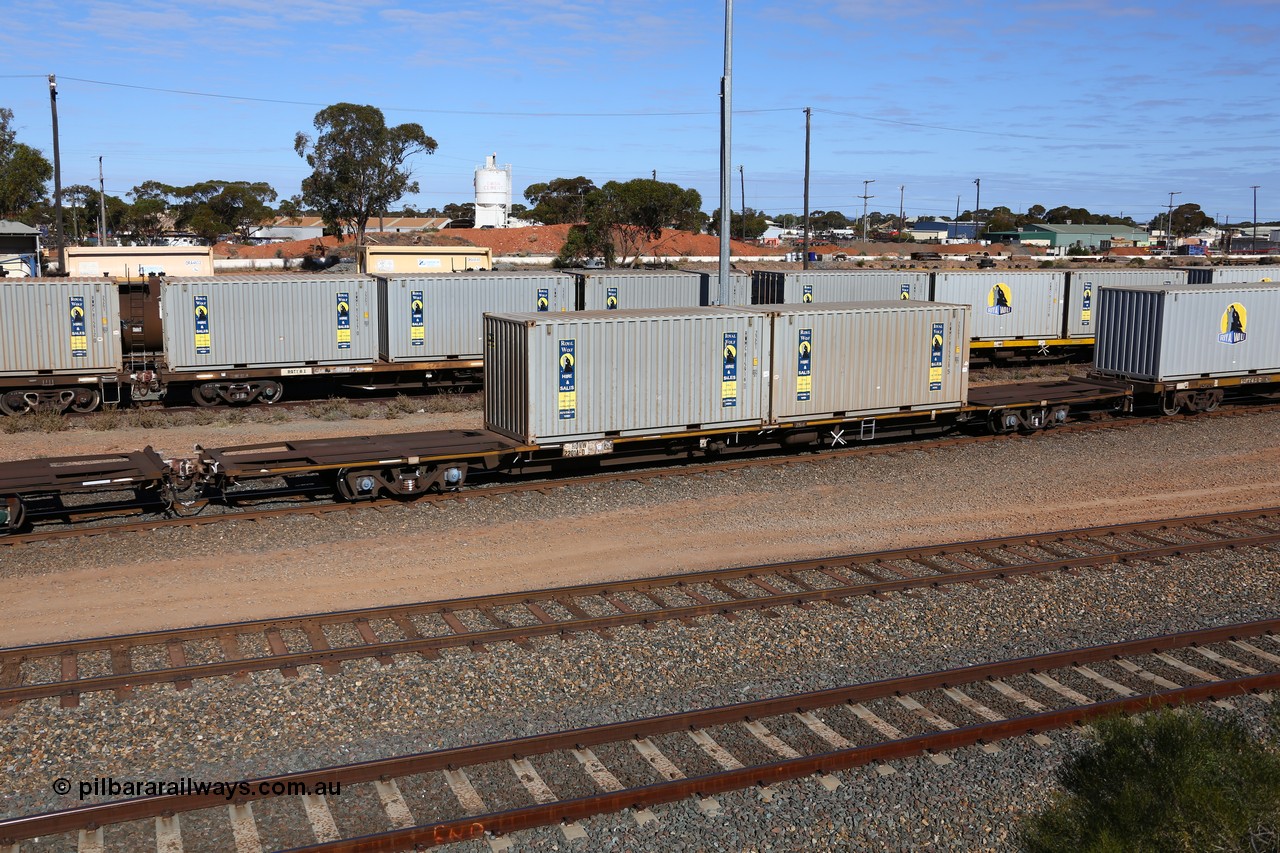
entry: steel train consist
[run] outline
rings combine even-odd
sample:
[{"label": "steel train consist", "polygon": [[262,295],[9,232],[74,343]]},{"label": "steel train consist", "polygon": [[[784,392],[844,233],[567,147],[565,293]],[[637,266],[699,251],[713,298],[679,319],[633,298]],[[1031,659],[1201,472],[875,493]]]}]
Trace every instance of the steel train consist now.
[{"label": "steel train consist", "polygon": [[1243,402],[1280,393],[1280,284],[1103,287],[1099,292],[1095,369],[1089,379],[970,387],[968,365],[974,313],[969,305],[891,301],[743,308],[706,308],[495,314],[485,315],[485,428],[197,449],[195,458],[167,461],[150,448],[132,453],[0,463],[0,532],[22,530],[28,513],[59,517],[71,506],[99,498],[111,506],[121,491],[177,514],[199,511],[209,502],[282,478],[313,476],[349,501],[459,489],[470,480],[533,472],[563,476],[635,461],[692,459],[746,453],[830,447],[877,439],[932,436],[966,428],[1001,433],[1046,429],[1079,417],[1150,410],[1170,415],[1214,410],[1231,395]]},{"label": "steel train consist", "polygon": [[[84,278],[0,280],[0,413],[10,415],[39,410],[89,412],[104,404],[158,404],[165,401],[203,405],[280,401],[289,385],[325,382],[328,389],[367,391],[479,386],[483,375],[482,317],[484,313],[530,311],[549,313],[636,308],[689,308],[721,301],[717,275],[683,271],[590,271],[570,272],[480,272],[402,276],[269,275],[133,280]],[[976,358],[1011,353],[1051,354],[1086,353],[1093,343],[1095,292],[1102,286],[1186,283],[1187,270],[1105,270],[940,272],[855,270],[736,274],[728,286],[727,306],[815,304],[880,299],[952,302],[972,306],[971,344]],[[1196,268],[1189,273],[1199,284],[1206,273],[1236,281],[1235,271],[1266,281],[1273,268]]]}]

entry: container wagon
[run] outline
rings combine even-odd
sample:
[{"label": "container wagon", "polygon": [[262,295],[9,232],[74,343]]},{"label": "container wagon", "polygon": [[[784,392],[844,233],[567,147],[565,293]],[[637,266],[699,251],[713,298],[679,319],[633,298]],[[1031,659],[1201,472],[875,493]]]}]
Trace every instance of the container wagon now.
[{"label": "container wagon", "polygon": [[971,307],[970,332],[974,349],[988,353],[1002,347],[1035,347],[1047,353],[1049,347],[1071,345],[1080,342],[1062,338],[1067,274],[1063,271],[967,271],[957,272],[939,271],[934,274],[933,299],[939,302],[966,304]]},{"label": "container wagon", "polygon": [[1255,284],[1178,285],[1169,287],[1105,287],[1100,292],[1100,322],[1095,349],[1094,375],[1129,381],[1135,394],[1158,395],[1167,414],[1182,410],[1207,411],[1218,407],[1227,388],[1273,390],[1280,381],[1280,284]]}]

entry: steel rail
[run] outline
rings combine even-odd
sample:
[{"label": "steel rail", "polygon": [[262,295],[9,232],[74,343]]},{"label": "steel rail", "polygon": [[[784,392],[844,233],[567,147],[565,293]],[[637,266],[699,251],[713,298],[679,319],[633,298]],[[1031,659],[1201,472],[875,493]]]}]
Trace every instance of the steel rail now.
[{"label": "steel rail", "polygon": [[[0,842],[12,844],[25,839],[123,823],[265,798],[260,786],[300,784],[310,790],[319,784],[358,784],[661,735],[824,708],[1103,661],[1274,634],[1280,631],[1280,619],[1269,619],[968,666],[836,688],[565,731],[247,780],[249,792],[229,800],[221,793],[146,796],[0,821]],[[1002,730],[1018,734],[1072,723],[1096,708],[1093,716],[1163,703],[1177,696],[1206,698],[1280,687],[1280,673],[1264,673],[1040,714],[907,739],[912,750],[950,747],[998,735]],[[755,783],[753,773],[736,776],[718,774],[628,791],[607,800],[620,809],[645,802],[637,792],[653,789],[673,799],[699,792],[709,793]],[[868,762],[880,756],[891,757],[894,741],[800,759],[763,765],[787,779],[812,772],[804,761],[828,760],[834,762],[862,754]],[[723,789],[703,788],[721,777],[734,783]],[[553,811],[543,810],[544,822],[561,820]],[[372,847],[318,849],[380,850],[401,848]],[[394,833],[385,833],[373,839],[402,838]],[[431,830],[435,827],[416,827],[408,831]]]},{"label": "steel rail", "polygon": [[[448,648],[469,647],[620,627],[842,600],[853,597],[992,580],[1225,549],[1266,546],[1280,542],[1280,531],[1170,544],[1005,565],[712,602],[475,631],[294,652],[23,685],[0,687],[0,706],[49,697],[77,696],[86,693],[233,675],[404,654],[431,653]],[[825,567],[878,564],[916,557],[944,557],[959,553],[975,555],[1013,545],[1079,541],[1128,531],[1172,528],[1274,517],[1280,510],[1272,509],[1205,515],[1183,519],[1079,529],[1050,534],[980,540],[919,549],[898,549],[859,555],[621,581],[342,612],[163,631],[0,649],[0,660],[11,665],[30,659],[162,645],[276,630],[301,630],[304,625],[334,625],[420,614],[480,611],[489,608],[633,591],[670,589],[675,591],[707,581],[772,576]]]},{"label": "steel rail", "polygon": [[[238,521],[257,521],[297,515],[318,515],[333,512],[350,512],[365,508],[382,509],[407,505],[428,506],[477,498],[488,498],[553,489],[625,481],[645,481],[667,477],[730,472],[752,468],[778,467],[798,463],[810,464],[867,455],[881,455],[912,451],[946,449],[993,441],[1031,439],[1045,435],[1060,435],[1104,429],[1129,429],[1171,422],[1166,416],[1143,416],[1112,420],[1085,421],[1060,425],[1030,433],[1015,432],[996,435],[967,435],[925,440],[900,440],[869,445],[795,453],[779,453],[742,459],[733,459],[591,474],[576,474],[558,479],[471,487],[455,492],[420,495],[412,499],[384,498],[355,502],[313,503],[278,508],[219,512],[208,515],[191,515],[121,523],[98,524],[0,536],[0,548],[44,542],[112,534],[144,532],[170,527],[194,527]],[[1226,408],[1196,415],[1196,417],[1238,417],[1278,410],[1280,405],[1240,409]],[[229,496],[236,500],[253,500],[253,492],[236,492]],[[137,507],[139,511],[155,505],[153,501]],[[109,507],[106,511],[116,514],[120,507]],[[91,508],[79,514],[93,515]]]}]

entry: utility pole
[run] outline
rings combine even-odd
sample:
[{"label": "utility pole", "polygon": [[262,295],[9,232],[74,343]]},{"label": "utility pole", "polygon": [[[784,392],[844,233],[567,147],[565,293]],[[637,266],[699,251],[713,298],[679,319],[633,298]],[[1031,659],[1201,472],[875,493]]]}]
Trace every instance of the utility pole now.
[{"label": "utility pole", "polygon": [[876,196],[868,195],[868,190],[869,184],[875,182],[873,178],[870,180],[864,180],[864,192],[861,197],[864,202],[864,209],[862,225],[862,241],[864,244],[867,240],[867,206],[869,198]]},{"label": "utility pole", "polygon": [[58,275],[66,275],[65,247],[62,200],[61,191],[60,157],[57,104],[56,75],[48,75],[51,106],[54,161],[55,197],[55,216],[56,240],[58,259]]},{"label": "utility pole", "polygon": [[809,200],[810,170],[811,113],[811,108],[807,107],[804,110],[806,119],[805,126],[805,153],[803,203],[803,214],[804,218],[803,237],[802,268],[806,270],[809,268],[809,237],[810,223]]},{"label": "utility pole", "polygon": [[745,243],[746,237],[746,215],[745,192],[745,183],[744,168],[740,163],[739,167],[742,205],[742,239]]},{"label": "utility pole", "polygon": [[725,0],[724,67],[721,88],[721,136],[719,262],[718,268],[719,280],[719,304],[724,305],[729,301],[730,281],[731,132],[732,96],[732,18],[733,0]]},{"label": "utility pole", "polygon": [[1173,197],[1182,193],[1179,191],[1170,191],[1169,194],[1167,225],[1165,240],[1165,247],[1167,251],[1172,249],[1171,243],[1172,229],[1172,221]]},{"label": "utility pole", "polygon": [[99,155],[99,172],[100,192],[98,242],[98,247],[105,246],[105,186],[103,174],[103,157]]},{"label": "utility pole", "polygon": [[955,219],[952,226],[948,231],[948,236],[951,237],[958,238],[958,226],[960,211],[960,205],[961,197],[959,194],[957,198]]},{"label": "utility pole", "polygon": [[900,205],[899,228],[899,236],[900,238],[905,231],[905,212],[904,203],[905,185],[900,185]]},{"label": "utility pole", "polygon": [[652,179],[652,180],[656,182],[656,169],[655,169],[651,171]]},{"label": "utility pole", "polygon": [[978,212],[980,208],[980,178],[975,178],[973,182],[976,188],[975,203],[975,207],[973,217],[975,223],[974,236],[975,241],[977,241],[980,228],[980,222]]},{"label": "utility pole", "polygon": [[1251,251],[1257,252],[1257,191],[1261,185],[1254,185],[1250,187],[1253,191],[1253,215],[1252,219],[1253,225],[1253,235],[1251,243]]}]

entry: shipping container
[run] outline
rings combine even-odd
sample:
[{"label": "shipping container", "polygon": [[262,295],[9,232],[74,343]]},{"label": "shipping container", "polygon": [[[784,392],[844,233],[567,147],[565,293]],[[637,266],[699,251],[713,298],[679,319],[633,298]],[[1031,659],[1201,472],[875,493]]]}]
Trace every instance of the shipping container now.
[{"label": "shipping container", "polygon": [[968,306],[936,303],[887,300],[779,309],[774,312],[771,379],[771,418],[777,423],[886,414],[905,411],[956,409],[967,401],[969,341]]},{"label": "shipping container", "polygon": [[1065,338],[1093,338],[1097,325],[1096,300],[1099,287],[1107,286],[1165,286],[1188,283],[1188,273],[1183,269],[1156,269],[1148,270],[1126,269],[1074,269],[1069,272]]},{"label": "shipping container", "polygon": [[757,305],[822,303],[889,300],[894,299],[925,301],[930,299],[930,273],[913,271],[869,270],[807,270],[803,271],[755,271],[752,276],[752,303]]},{"label": "shipping container", "polygon": [[121,331],[118,293],[114,281],[102,278],[0,278],[0,317],[4,318],[5,334],[0,337],[0,376],[45,373],[55,375],[116,373],[121,369]]},{"label": "shipping container", "polygon": [[575,297],[573,278],[558,272],[473,272],[454,274],[378,277],[379,304],[384,308],[379,315],[379,352],[382,359],[391,362],[443,359],[478,359],[483,357],[484,313],[563,312],[573,310]]},{"label": "shipping container", "polygon": [[702,305],[702,278],[698,273],[675,270],[570,270],[576,281],[576,309],[582,311],[632,309],[688,308]]},{"label": "shipping container", "polygon": [[971,307],[970,333],[973,340],[997,342],[1020,339],[1048,340],[1060,338],[1063,324],[1063,302],[1066,290],[1065,271],[1007,271],[937,272],[934,276],[933,299],[940,302],[966,304]]},{"label": "shipping container", "polygon": [[167,280],[161,283],[161,308],[167,365],[176,372],[228,368],[265,368],[374,362],[378,354],[378,304],[376,280],[362,275],[263,275],[247,277],[224,276]]},{"label": "shipping container", "polygon": [[1186,284],[1201,285],[1206,285],[1214,283],[1214,267],[1210,266],[1193,266],[1189,267],[1179,267],[1174,269],[1186,273],[1187,277]]},{"label": "shipping container", "polygon": [[492,269],[492,254],[490,248],[473,246],[379,246],[363,246],[364,268],[368,273],[376,275],[412,275],[460,272]]},{"label": "shipping container", "polygon": [[486,428],[518,441],[540,445],[733,427],[760,428],[767,416],[768,316],[748,309],[712,308],[598,311],[563,314],[490,314],[485,317],[486,346],[484,387]]},{"label": "shipping container", "polygon": [[1095,370],[1100,374],[1151,382],[1159,382],[1280,372],[1280,284],[1229,284],[1225,285],[1185,285],[1162,288],[1102,288],[1099,301],[1099,324],[1095,348]]},{"label": "shipping container", "polygon": [[1244,265],[1242,266],[1223,266],[1213,268],[1213,274],[1212,283],[1217,284],[1249,283],[1264,282],[1280,282],[1280,267],[1272,266]]},{"label": "shipping container", "polygon": [[104,276],[131,279],[145,278],[149,275],[162,275],[168,277],[189,277],[212,276],[214,272],[212,246],[86,246],[65,248],[67,268],[71,276],[93,277]]},{"label": "shipping container", "polygon": [[707,271],[687,270],[700,277],[700,306],[722,305],[732,307],[743,307],[751,305],[752,280],[750,274],[734,271],[730,272],[729,292],[726,300],[721,302],[719,274],[718,270]]}]

